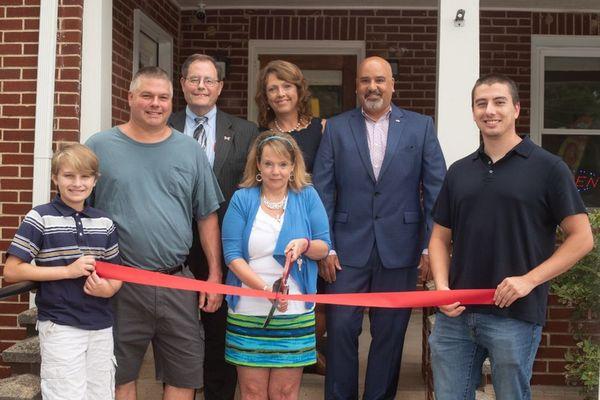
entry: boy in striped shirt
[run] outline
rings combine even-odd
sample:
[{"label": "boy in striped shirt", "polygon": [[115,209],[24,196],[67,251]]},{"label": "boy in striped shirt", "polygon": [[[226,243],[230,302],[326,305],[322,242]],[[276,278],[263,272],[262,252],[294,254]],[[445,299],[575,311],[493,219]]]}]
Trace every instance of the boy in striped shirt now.
[{"label": "boy in striped shirt", "polygon": [[112,221],[102,212],[86,205],[86,200],[90,195],[98,177],[98,159],[90,149],[80,144],[70,144],[63,147],[54,154],[51,167],[53,181],[57,187],[59,194],[49,203],[35,207],[26,215],[7,251],[8,255],[4,270],[4,279],[10,283],[28,280],[41,282],[36,298],[41,357],[42,395],[44,399],[78,399],[99,400],[114,399],[113,315],[108,301],[121,287],[122,282],[100,278],[95,271],[95,260],[120,263],[116,228]]}]

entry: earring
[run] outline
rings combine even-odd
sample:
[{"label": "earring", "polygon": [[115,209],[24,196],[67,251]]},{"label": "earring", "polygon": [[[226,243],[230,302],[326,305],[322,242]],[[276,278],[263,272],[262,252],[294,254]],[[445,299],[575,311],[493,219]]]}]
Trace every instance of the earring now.
[{"label": "earring", "polygon": [[289,181],[292,182],[294,182],[294,175],[292,172],[289,177]]},{"label": "earring", "polygon": [[260,172],[258,173],[257,174],[255,178],[257,182],[261,182],[263,180],[262,177],[261,173]]}]

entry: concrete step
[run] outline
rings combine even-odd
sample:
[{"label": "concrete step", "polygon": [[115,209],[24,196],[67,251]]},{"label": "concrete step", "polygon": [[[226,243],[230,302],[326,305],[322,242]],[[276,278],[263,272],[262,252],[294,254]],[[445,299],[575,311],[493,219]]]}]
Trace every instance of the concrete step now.
[{"label": "concrete step", "polygon": [[22,312],[17,316],[18,324],[22,327],[26,327],[27,331],[27,336],[29,337],[37,335],[36,326],[38,314],[37,307],[35,307]]},{"label": "concrete step", "polygon": [[42,400],[40,382],[40,377],[30,374],[25,374],[21,375],[16,375],[0,380],[0,400]]},{"label": "concrete step", "polygon": [[30,373],[39,375],[39,368],[41,360],[40,353],[39,340],[39,336],[33,336],[18,342],[4,351],[2,354],[2,360],[11,366],[13,374],[23,374]]}]

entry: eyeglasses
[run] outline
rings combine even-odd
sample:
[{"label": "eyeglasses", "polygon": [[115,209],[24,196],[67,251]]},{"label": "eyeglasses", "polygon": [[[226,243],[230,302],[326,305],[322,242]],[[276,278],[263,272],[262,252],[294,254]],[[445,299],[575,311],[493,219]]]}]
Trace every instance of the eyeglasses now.
[{"label": "eyeglasses", "polygon": [[222,82],[220,80],[206,77],[193,77],[189,78],[184,78],[194,86],[199,86],[203,81],[203,84],[207,87],[214,87],[220,82]]}]

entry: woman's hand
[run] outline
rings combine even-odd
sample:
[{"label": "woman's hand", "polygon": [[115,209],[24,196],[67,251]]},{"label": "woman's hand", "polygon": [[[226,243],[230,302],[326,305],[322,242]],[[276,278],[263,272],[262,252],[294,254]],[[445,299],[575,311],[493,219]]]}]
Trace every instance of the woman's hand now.
[{"label": "woman's hand", "polygon": [[298,239],[294,239],[290,241],[287,245],[285,249],[285,253],[292,252],[291,262],[296,261],[299,257],[307,251],[310,245],[310,239],[306,238],[300,238]]},{"label": "woman's hand", "polygon": [[[289,286],[285,286],[282,291],[281,288],[282,278],[279,278],[274,282],[271,290],[275,293],[280,293],[287,294],[289,291]],[[279,298],[278,297],[277,308],[278,311],[283,313],[287,311],[288,305],[288,300]],[[270,299],[272,303],[275,301]]]}]

